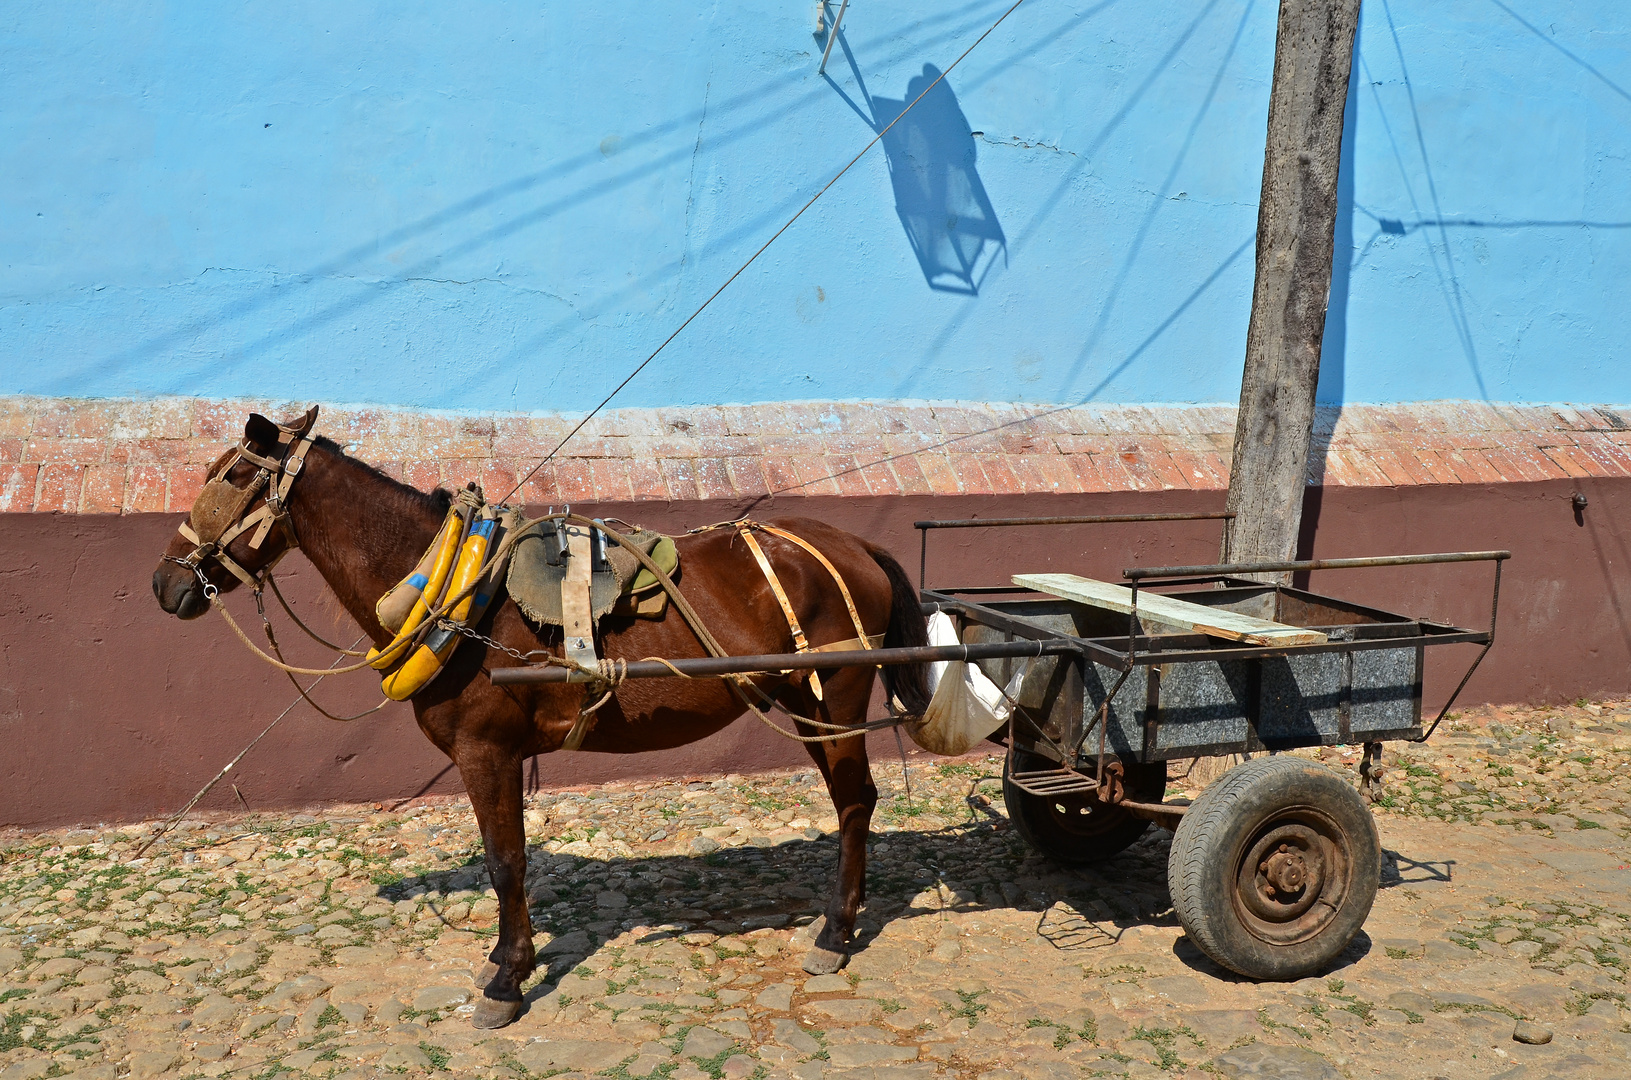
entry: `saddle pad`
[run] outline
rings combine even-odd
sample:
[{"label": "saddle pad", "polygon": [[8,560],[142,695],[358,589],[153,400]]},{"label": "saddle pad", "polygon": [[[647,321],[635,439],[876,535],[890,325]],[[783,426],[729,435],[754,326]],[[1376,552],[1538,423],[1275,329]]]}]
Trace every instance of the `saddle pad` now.
[{"label": "saddle pad", "polygon": [[[506,580],[508,592],[527,617],[540,624],[562,626],[561,588],[566,572],[566,559],[556,558],[557,548],[553,527],[546,525],[523,535],[512,552]],[[628,602],[619,604],[626,596],[633,600],[662,586],[634,555],[613,541],[606,541],[607,558],[612,570],[593,573],[590,587],[591,617],[597,621],[617,608],[617,614],[661,615],[662,604]],[[651,530],[637,529],[623,534],[671,577],[678,577],[679,561],[673,538]]]}]

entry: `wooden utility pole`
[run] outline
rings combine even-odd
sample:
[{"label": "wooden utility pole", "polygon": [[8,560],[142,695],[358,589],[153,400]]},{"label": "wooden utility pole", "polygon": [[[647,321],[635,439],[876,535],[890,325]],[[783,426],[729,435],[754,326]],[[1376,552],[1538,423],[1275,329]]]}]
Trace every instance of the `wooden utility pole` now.
[{"label": "wooden utility pole", "polygon": [[1360,0],[1281,0],[1269,113],[1256,251],[1256,272],[1227,504],[1237,515],[1227,529],[1224,552],[1228,561],[1276,561],[1294,558],[1298,538],[1333,257],[1338,175],[1344,114]]}]

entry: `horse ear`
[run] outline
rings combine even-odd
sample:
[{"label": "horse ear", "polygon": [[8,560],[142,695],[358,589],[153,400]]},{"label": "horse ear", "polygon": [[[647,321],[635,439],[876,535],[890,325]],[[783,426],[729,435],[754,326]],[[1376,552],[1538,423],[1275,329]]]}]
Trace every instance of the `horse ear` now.
[{"label": "horse ear", "polygon": [[313,405],[304,415],[301,419],[287,425],[291,429],[298,435],[306,435],[312,431],[319,414],[319,405]]},{"label": "horse ear", "polygon": [[277,446],[280,434],[278,426],[274,422],[259,414],[251,414],[246,423],[244,433],[246,442],[268,450]]}]

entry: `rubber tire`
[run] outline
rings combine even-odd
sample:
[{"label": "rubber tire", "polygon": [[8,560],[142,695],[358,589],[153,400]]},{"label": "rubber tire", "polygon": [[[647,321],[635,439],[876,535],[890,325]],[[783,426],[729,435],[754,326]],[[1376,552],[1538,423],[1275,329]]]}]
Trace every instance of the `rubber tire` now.
[{"label": "rubber tire", "polygon": [[[1109,860],[1137,841],[1153,823],[1123,810],[1103,804],[1092,796],[1045,799],[1021,790],[1009,780],[1005,769],[1002,793],[1010,822],[1027,845],[1045,857],[1065,865],[1088,865]],[[1167,775],[1165,761],[1149,764],[1128,764],[1127,771],[1128,785],[1136,801],[1160,802],[1164,795]],[[1086,820],[1090,823],[1086,829],[1068,829],[1052,806],[1059,804],[1070,810],[1089,809]],[[1018,752],[1014,755],[1020,772],[1059,766],[1050,760]]]},{"label": "rubber tire", "polygon": [[[1182,818],[1171,845],[1168,872],[1169,887],[1176,914],[1190,940],[1213,961],[1250,979],[1288,982],[1314,974],[1338,956],[1362,927],[1376,897],[1381,863],[1379,840],[1371,814],[1357,791],[1332,770],[1298,757],[1272,756],[1245,761],[1206,789]],[[1308,939],[1288,944],[1273,944],[1252,932],[1236,905],[1239,876],[1254,840],[1274,821],[1314,810],[1335,825],[1348,858],[1349,876],[1332,917]]]}]

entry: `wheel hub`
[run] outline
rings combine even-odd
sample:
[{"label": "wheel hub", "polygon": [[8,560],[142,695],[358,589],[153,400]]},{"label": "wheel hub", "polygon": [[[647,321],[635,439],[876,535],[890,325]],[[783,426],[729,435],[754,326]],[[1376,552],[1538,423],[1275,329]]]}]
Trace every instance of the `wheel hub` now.
[{"label": "wheel hub", "polygon": [[1334,917],[1347,891],[1349,875],[1339,832],[1318,812],[1304,808],[1279,814],[1259,826],[1237,866],[1235,897],[1244,924],[1255,937],[1274,944],[1290,944],[1313,937]]},{"label": "wheel hub", "polygon": [[1292,851],[1288,844],[1282,844],[1276,852],[1260,865],[1259,871],[1265,881],[1265,891],[1270,898],[1288,897],[1301,890],[1308,877],[1308,868],[1300,853]]}]

